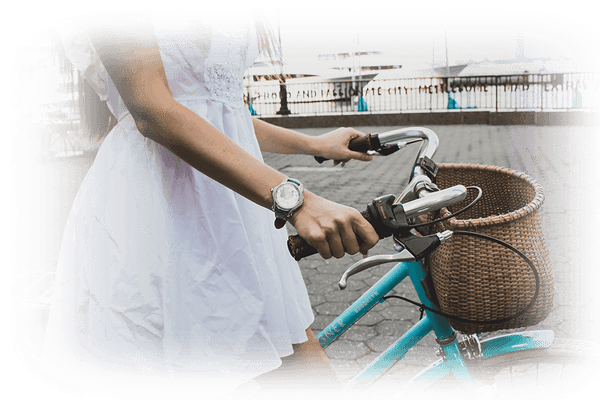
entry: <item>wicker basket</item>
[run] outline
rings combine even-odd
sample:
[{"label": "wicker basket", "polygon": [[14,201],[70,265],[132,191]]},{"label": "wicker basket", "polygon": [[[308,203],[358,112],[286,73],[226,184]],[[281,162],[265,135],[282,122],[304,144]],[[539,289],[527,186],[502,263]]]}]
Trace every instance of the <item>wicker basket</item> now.
[{"label": "wicker basket", "polygon": [[[453,328],[467,334],[487,332],[534,325],[544,320],[551,310],[553,298],[553,278],[547,250],[544,242],[539,214],[539,209],[544,200],[542,187],[529,176],[506,168],[471,164],[440,164],[436,184],[443,189],[457,184],[479,186],[483,191],[483,196],[473,207],[458,216],[437,224],[434,230],[467,230],[491,236],[506,242],[520,250],[534,263],[539,275],[539,292],[537,300],[527,312],[514,319],[498,324],[466,323],[450,319]],[[529,304],[535,292],[535,278],[528,264],[515,253],[498,244],[471,236],[456,235],[447,243],[440,247],[426,259],[426,265],[429,275],[429,293],[443,312],[473,321],[493,321],[513,316]],[[470,189],[467,198],[451,207],[451,211],[458,211],[471,202],[478,193]],[[449,215],[450,210],[443,208],[440,217]]]}]

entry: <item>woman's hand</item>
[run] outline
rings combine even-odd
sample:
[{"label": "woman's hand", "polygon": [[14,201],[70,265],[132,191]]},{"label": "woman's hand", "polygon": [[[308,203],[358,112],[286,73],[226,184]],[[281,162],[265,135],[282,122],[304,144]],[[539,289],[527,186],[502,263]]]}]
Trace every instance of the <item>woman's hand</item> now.
[{"label": "woman's hand", "polygon": [[276,126],[261,120],[257,118],[252,119],[256,134],[258,140],[262,151],[284,154],[303,154],[322,157],[334,160],[334,165],[354,159],[364,161],[372,161],[372,156],[368,154],[353,151],[348,148],[349,142],[356,137],[364,136],[364,134],[352,128],[340,128],[319,136],[312,136],[288,129]]},{"label": "woman's hand", "polygon": [[295,228],[299,235],[309,244],[317,249],[322,258],[328,259],[332,256],[338,258],[343,257],[345,253],[354,254],[360,252],[364,254],[378,242],[379,238],[373,227],[368,223],[356,209],[332,202],[304,190],[304,203],[293,215],[289,221]]},{"label": "woman's hand", "polygon": [[314,137],[315,145],[319,152],[317,155],[325,158],[334,160],[334,166],[340,163],[344,163],[352,159],[363,161],[370,161],[374,158],[370,155],[365,153],[353,151],[348,148],[349,142],[353,139],[360,136],[364,136],[364,134],[352,128],[340,128],[319,136]]}]

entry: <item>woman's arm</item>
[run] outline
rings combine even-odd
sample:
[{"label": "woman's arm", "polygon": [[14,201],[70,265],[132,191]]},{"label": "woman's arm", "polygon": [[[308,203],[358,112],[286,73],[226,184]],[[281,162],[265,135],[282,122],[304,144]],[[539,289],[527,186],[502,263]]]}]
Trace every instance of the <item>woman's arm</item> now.
[{"label": "woman's arm", "polygon": [[195,168],[253,201],[265,207],[270,207],[272,203],[270,189],[279,184],[286,176],[273,170],[243,150],[230,139],[205,120],[176,101],[171,94],[158,48],[156,44],[152,26],[148,24],[137,24],[125,27],[117,23],[108,27],[104,26],[89,31],[90,38],[99,54],[103,63],[131,114],[141,134],[159,143],[172,151]]},{"label": "woman's arm", "polygon": [[320,156],[330,159],[341,161],[347,161],[351,159],[355,159],[363,161],[371,161],[373,156],[363,153],[355,152],[348,149],[348,145],[351,139],[364,135],[360,132],[351,128],[341,128],[323,135],[317,136],[310,136],[288,129],[273,125],[254,117],[253,123],[258,141],[262,150],[268,152],[288,154],[304,154],[316,156]]},{"label": "woman's arm", "polygon": [[[109,26],[103,25],[98,29],[90,29],[90,37],[99,55],[142,135],[163,145],[196,169],[254,202],[269,209],[273,204],[271,190],[287,177],[256,159],[208,122],[176,101],[171,94],[151,25],[143,24],[136,26],[127,23]],[[299,208],[290,221],[305,240],[316,248],[324,258],[344,256],[344,251],[353,254],[359,251],[364,253],[376,243],[379,237],[357,210],[330,202],[305,190],[304,204]],[[362,239],[362,245],[358,244],[357,235]]]}]

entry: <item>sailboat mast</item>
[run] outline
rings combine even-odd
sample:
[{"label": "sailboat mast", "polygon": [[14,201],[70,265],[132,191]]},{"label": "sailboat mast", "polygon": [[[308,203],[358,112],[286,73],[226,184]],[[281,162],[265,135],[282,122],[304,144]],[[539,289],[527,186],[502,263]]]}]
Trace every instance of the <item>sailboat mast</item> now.
[{"label": "sailboat mast", "polygon": [[446,64],[446,76],[449,76],[449,67],[448,50],[447,31],[445,31],[445,46]]}]

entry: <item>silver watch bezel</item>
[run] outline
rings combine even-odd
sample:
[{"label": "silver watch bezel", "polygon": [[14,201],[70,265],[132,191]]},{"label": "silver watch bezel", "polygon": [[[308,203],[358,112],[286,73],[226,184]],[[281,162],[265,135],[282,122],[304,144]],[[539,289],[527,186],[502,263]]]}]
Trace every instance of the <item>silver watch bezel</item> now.
[{"label": "silver watch bezel", "polygon": [[[275,213],[277,218],[281,218],[287,220],[292,216],[294,211],[298,209],[303,203],[303,187],[302,183],[296,180],[288,178],[271,190],[273,200],[273,204],[272,209]],[[283,206],[277,202],[277,191],[284,186],[288,186],[286,185],[291,185],[297,191],[299,195],[298,200],[295,205],[289,208]]]}]

